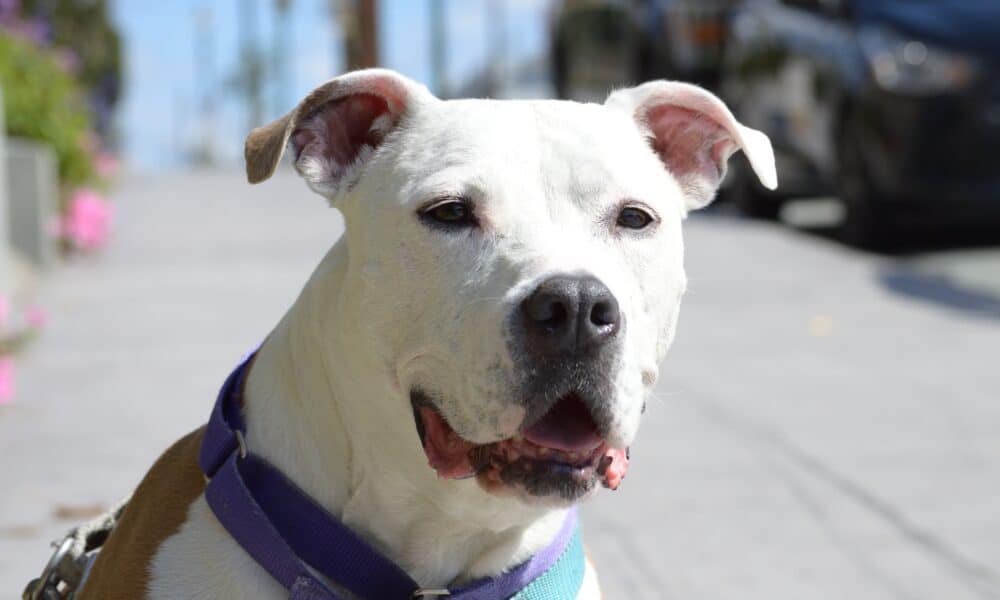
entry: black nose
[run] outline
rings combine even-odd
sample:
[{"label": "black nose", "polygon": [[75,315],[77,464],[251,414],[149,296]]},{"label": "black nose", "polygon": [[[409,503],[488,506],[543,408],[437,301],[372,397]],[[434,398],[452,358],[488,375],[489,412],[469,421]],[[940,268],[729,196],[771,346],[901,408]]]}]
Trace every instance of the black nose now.
[{"label": "black nose", "polygon": [[620,328],[621,318],[618,302],[607,287],[599,280],[591,276],[559,275],[545,280],[522,303],[521,308],[530,350],[542,354],[555,354],[588,350],[600,345],[615,337]]}]

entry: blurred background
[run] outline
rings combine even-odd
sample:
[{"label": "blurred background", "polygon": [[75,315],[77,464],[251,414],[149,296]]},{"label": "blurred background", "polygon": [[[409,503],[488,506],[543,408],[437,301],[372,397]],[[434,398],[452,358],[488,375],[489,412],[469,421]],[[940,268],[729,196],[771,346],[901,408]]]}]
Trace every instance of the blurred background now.
[{"label": "blurred background", "polygon": [[629,479],[617,494],[605,493],[583,510],[590,545],[608,598],[1000,598],[1000,3],[992,0],[257,0],[0,0],[0,500],[0,596],[15,597],[48,559],[48,542],[129,492],[164,447],[205,420],[217,387],[235,359],[273,327],[343,224],[285,167],[266,185],[248,187],[240,167],[245,133],[287,112],[317,84],[354,67],[386,66],[425,83],[440,97],[557,98],[602,102],[610,89],[656,78],[692,80],[719,94],[743,123],[766,132],[776,149],[780,188],[771,193],[755,184],[742,157],[734,157],[716,204],[688,219],[686,234],[690,289],[676,343],[635,448]]}]

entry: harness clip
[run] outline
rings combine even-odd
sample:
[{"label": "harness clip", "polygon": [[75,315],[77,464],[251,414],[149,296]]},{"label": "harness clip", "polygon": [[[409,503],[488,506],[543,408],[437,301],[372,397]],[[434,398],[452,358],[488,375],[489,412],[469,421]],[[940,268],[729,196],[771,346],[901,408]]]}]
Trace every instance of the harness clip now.
[{"label": "harness clip", "polygon": [[248,453],[248,449],[243,432],[238,429],[234,431],[237,443],[238,444],[239,456],[241,459],[246,457]]}]

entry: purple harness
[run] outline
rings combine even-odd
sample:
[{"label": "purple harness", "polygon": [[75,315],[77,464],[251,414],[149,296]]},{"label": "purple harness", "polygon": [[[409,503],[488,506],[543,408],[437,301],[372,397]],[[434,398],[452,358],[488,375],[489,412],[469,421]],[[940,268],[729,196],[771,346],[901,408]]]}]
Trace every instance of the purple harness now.
[{"label": "purple harness", "polygon": [[[494,600],[511,598],[548,597],[556,589],[560,590],[558,597],[574,597],[582,579],[582,555],[575,509],[570,511],[558,534],[550,545],[515,568],[497,577],[477,580],[453,590],[423,590],[406,573],[315,502],[270,463],[248,452],[243,438],[245,430],[242,412],[242,387],[252,354],[242,361],[223,384],[206,428],[199,456],[200,467],[208,480],[205,497],[214,514],[237,543],[276,580],[288,590],[292,600],[337,600],[341,598],[312,573],[317,572],[362,598],[388,600],[443,596],[456,600]],[[557,588],[550,587],[557,580]]]}]

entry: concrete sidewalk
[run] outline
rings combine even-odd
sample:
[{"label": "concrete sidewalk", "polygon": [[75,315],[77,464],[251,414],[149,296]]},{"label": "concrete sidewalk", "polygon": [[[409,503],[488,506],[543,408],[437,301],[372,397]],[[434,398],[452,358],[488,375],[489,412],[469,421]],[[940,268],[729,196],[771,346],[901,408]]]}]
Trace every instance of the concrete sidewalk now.
[{"label": "concrete sidewalk", "polygon": [[[762,599],[1000,598],[1000,312],[923,302],[885,283],[911,273],[909,264],[860,254],[779,228],[701,215],[688,223],[688,270],[691,282],[675,347],[663,368],[660,388],[632,453],[632,471],[619,493],[604,493],[584,509],[587,540],[609,598]],[[216,390],[236,357],[269,332],[340,230],[340,217],[287,172],[257,188],[247,186],[238,172],[128,180],[117,194],[118,226],[113,244],[103,256],[71,262],[47,282],[41,300],[52,316],[48,331],[20,362],[17,403],[0,410],[0,590],[12,598],[50,554],[46,543],[87,514],[129,492],[162,449],[206,418]]]}]

